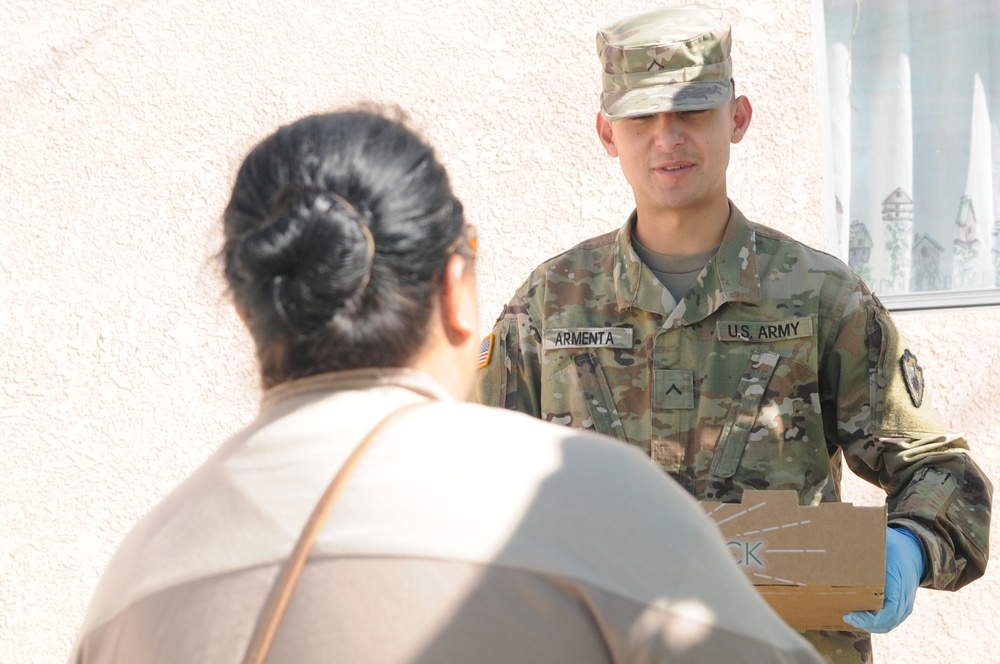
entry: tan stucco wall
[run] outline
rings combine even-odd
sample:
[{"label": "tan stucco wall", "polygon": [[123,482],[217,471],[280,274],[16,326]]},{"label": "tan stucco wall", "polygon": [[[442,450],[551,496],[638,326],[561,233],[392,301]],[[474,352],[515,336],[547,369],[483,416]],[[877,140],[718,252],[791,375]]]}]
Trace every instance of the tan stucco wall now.
[{"label": "tan stucco wall", "polygon": [[[129,526],[229,435],[254,416],[258,394],[249,341],[228,306],[213,255],[219,248],[218,220],[235,168],[250,145],[280,124],[302,115],[366,98],[402,104],[439,149],[473,222],[480,226],[482,324],[488,325],[533,264],[579,240],[615,228],[630,210],[630,197],[616,164],[605,157],[593,133],[598,70],[592,47],[595,27],[623,10],[622,3],[592,0],[436,0],[371,3],[366,0],[219,3],[104,0],[7,0],[0,4],[0,197],[0,420],[3,461],[0,491],[0,663],[62,662],[102,568]],[[801,0],[753,0],[723,5],[732,15],[737,42],[735,75],[756,108],[750,135],[734,152],[730,192],[746,214],[822,247],[826,241],[812,5]],[[993,477],[1000,475],[994,421],[1000,394],[1000,311],[988,309],[899,317],[949,417],[973,442],[977,456]],[[876,639],[881,662],[999,662],[996,560],[988,577],[956,595],[920,591],[914,616],[894,634]],[[627,10],[653,5],[635,1]]]}]

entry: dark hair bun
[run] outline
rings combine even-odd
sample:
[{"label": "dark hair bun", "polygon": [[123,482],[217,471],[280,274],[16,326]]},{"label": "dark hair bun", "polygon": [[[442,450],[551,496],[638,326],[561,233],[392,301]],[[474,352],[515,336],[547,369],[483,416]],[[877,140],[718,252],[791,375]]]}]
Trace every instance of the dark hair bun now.
[{"label": "dark hair bun", "polygon": [[353,297],[363,291],[369,280],[374,258],[375,247],[370,228],[371,216],[363,204],[353,204],[334,194],[314,190],[286,189],[279,193],[275,215],[260,228],[242,239],[233,258],[241,264],[241,272],[260,281],[264,291],[270,291],[275,313],[287,324],[291,331],[307,335],[322,327]]},{"label": "dark hair bun", "polygon": [[464,226],[462,206],[451,190],[446,172],[429,145],[405,125],[400,112],[359,109],[305,117],[276,131],[252,149],[241,166],[223,218],[225,275],[238,308],[244,312],[257,346],[265,386],[318,373],[368,367],[405,367],[426,340],[439,280]]}]

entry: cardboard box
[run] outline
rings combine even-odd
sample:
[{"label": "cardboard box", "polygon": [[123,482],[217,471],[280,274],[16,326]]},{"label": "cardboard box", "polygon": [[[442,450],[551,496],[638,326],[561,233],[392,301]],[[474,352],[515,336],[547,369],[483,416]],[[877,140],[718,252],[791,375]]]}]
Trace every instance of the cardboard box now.
[{"label": "cardboard box", "polygon": [[880,609],[883,604],[885,573],[886,507],[856,507],[849,503],[826,503],[816,506],[799,506],[795,491],[748,491],[744,492],[742,504],[702,502],[705,511],[721,530],[738,563],[768,603],[795,629],[853,629],[841,620],[850,611]]}]

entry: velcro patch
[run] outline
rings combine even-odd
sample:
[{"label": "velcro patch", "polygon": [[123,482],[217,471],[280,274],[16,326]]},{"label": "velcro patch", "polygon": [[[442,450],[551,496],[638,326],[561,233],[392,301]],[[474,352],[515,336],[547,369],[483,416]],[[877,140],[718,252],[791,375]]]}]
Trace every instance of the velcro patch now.
[{"label": "velcro patch", "polygon": [[718,321],[717,326],[717,336],[720,341],[735,341],[749,343],[764,343],[796,338],[811,337],[814,333],[812,317],[803,317],[793,319],[774,321]]},{"label": "velcro patch", "polygon": [[687,370],[654,369],[654,391],[653,408],[659,410],[694,409],[694,372]]},{"label": "velcro patch", "polygon": [[491,359],[494,342],[494,334],[489,334],[483,339],[479,348],[478,362],[477,367],[482,368],[486,367]]},{"label": "velcro patch", "polygon": [[631,348],[633,339],[633,329],[624,327],[606,327],[598,328],[545,329],[543,339],[543,349],[604,347],[619,348]]}]

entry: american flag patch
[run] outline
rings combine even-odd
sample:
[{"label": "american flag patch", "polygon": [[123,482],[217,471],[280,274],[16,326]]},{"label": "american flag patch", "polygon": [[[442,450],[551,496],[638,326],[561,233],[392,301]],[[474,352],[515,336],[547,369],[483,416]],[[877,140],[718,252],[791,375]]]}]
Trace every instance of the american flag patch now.
[{"label": "american flag patch", "polygon": [[478,362],[477,367],[480,368],[484,368],[489,363],[491,356],[493,347],[494,335],[490,334],[483,339],[479,348]]}]

